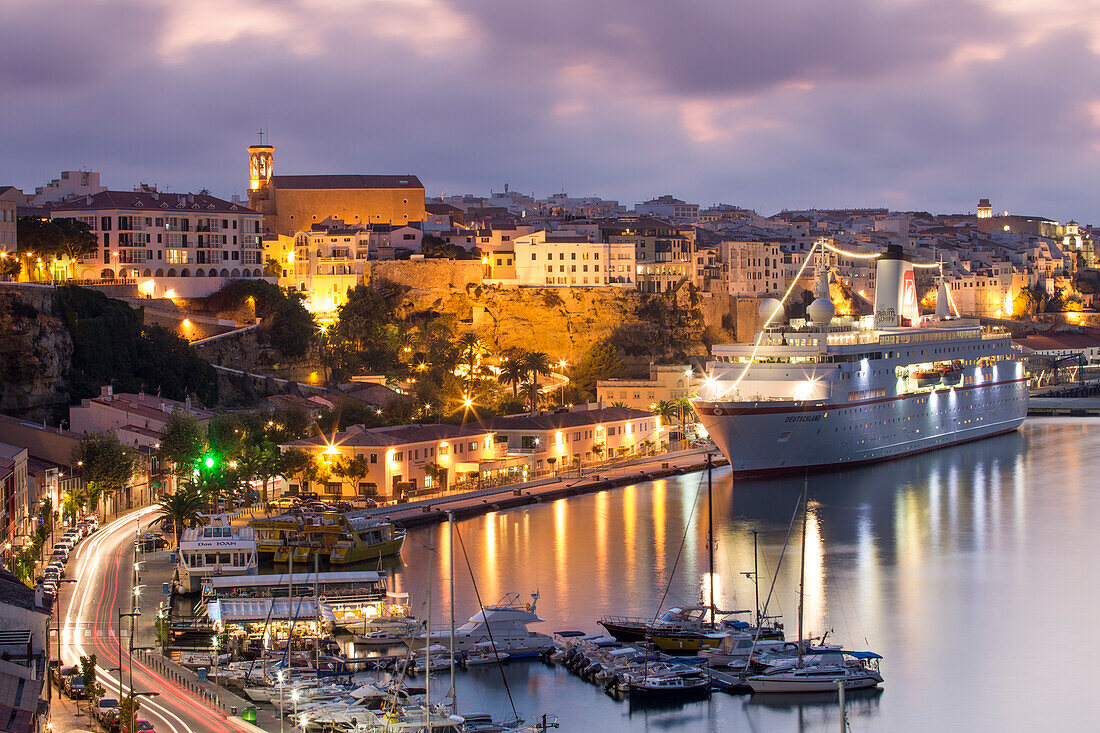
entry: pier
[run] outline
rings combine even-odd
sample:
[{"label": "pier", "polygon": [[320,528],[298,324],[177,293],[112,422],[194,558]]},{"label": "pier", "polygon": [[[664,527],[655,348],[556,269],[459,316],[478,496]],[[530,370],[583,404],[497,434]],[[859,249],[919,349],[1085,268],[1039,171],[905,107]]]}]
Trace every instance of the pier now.
[{"label": "pier", "polygon": [[1064,417],[1089,417],[1100,416],[1100,397],[1031,397],[1029,401],[1027,415],[1031,416]]}]

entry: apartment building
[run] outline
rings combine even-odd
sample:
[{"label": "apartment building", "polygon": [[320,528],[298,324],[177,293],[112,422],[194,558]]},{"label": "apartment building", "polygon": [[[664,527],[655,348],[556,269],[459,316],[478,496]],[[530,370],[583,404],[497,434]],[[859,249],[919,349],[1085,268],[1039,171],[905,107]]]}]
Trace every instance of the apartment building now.
[{"label": "apartment building", "polygon": [[52,180],[44,186],[35,187],[35,193],[29,203],[33,206],[42,206],[76,197],[94,195],[108,189],[100,183],[100,173],[93,171],[62,171],[57,179]]},{"label": "apartment building", "polygon": [[96,254],[83,260],[75,269],[79,279],[132,279],[138,281],[142,293],[158,297],[202,297],[218,290],[233,278],[264,278],[263,250],[261,240],[261,215],[237,201],[228,201],[204,194],[161,193],[149,186],[135,191],[106,191],[53,204],[49,209],[52,219],[73,218],[87,223],[100,243]]},{"label": "apartment building", "polygon": [[519,287],[607,286],[629,288],[634,287],[634,245],[628,242],[597,242],[578,232],[541,230],[514,239],[515,275]]},{"label": "apartment building", "polygon": [[13,253],[17,251],[17,209],[23,197],[21,191],[11,186],[0,186],[0,253]]},{"label": "apartment building", "polygon": [[764,241],[722,241],[719,246],[719,255],[726,277],[728,294],[732,296],[745,297],[762,297],[782,295],[789,283],[791,257],[783,252],[779,243]]},{"label": "apartment building", "polygon": [[686,398],[698,393],[702,382],[701,375],[686,365],[650,365],[648,379],[610,379],[597,381],[596,387],[598,400],[605,404],[618,404],[636,410],[651,411],[660,401],[673,401]]},{"label": "apartment building", "polygon": [[670,195],[664,195],[635,205],[635,212],[640,215],[650,216],[673,221],[697,221],[700,208],[698,204],[691,204]]},{"label": "apartment building", "polygon": [[26,448],[5,443],[0,443],[0,486],[3,514],[2,530],[4,535],[3,543],[11,542],[15,547],[22,544],[17,538],[29,536],[28,465],[29,454]]}]

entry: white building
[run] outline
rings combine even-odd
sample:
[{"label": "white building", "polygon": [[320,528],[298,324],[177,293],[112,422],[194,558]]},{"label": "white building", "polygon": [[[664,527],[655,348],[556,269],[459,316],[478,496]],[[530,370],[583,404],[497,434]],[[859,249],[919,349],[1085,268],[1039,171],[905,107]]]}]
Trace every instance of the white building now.
[{"label": "white building", "polygon": [[35,188],[35,194],[30,201],[31,206],[42,206],[46,204],[63,201],[73,197],[94,195],[106,190],[106,187],[100,184],[100,173],[91,171],[62,171],[59,178],[51,180],[47,185]]},{"label": "white building", "polygon": [[96,254],[81,261],[75,269],[78,279],[132,279],[137,281],[141,293],[156,297],[202,297],[217,291],[232,279],[264,277],[263,251],[261,241],[261,215],[241,203],[200,194],[159,193],[149,187],[136,191],[104,191],[58,203],[50,207],[52,219],[73,218],[88,223],[99,243]]},{"label": "white building", "polygon": [[758,297],[782,295],[788,286],[788,269],[785,265],[786,257],[778,243],[762,241],[722,241],[719,246],[719,255],[726,277],[728,295],[743,297]]},{"label": "white building", "polygon": [[700,208],[698,204],[687,203],[670,195],[664,195],[635,205],[635,212],[639,215],[645,215],[673,221],[694,221],[698,219]]},{"label": "white building", "polygon": [[553,232],[544,230],[518,237],[513,241],[517,283],[522,287],[609,286],[632,288],[634,283],[634,247],[632,243],[608,243],[591,241],[587,236],[573,232],[561,231]]}]

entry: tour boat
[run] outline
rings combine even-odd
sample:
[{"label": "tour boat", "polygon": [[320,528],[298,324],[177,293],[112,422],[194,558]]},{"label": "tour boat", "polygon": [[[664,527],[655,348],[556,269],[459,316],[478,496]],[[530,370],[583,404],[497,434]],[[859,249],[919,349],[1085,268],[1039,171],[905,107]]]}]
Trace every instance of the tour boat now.
[{"label": "tour boat", "polygon": [[292,559],[295,564],[311,563],[315,554],[333,564],[345,564],[373,560],[400,554],[405,537],[405,531],[397,528],[391,523],[368,515],[361,510],[353,512],[321,512],[281,515],[249,522],[255,530],[258,551],[262,557],[268,557],[276,563],[287,563]]},{"label": "tour boat", "polygon": [[258,569],[257,546],[252,528],[245,526],[234,526],[227,515],[214,515],[202,518],[208,523],[183,529],[178,550],[178,563],[176,569],[175,586],[181,593],[188,594],[199,592],[204,581],[217,577],[256,575]]},{"label": "tour boat", "polygon": [[762,328],[753,343],[714,346],[695,410],[705,430],[728,459],[734,476],[763,476],[883,461],[1015,430],[1025,419],[1029,395],[1028,380],[1020,353],[1006,328],[984,326],[977,320],[950,316],[948,288],[941,277],[935,317],[922,317],[918,311],[913,265],[899,247],[891,247],[878,258],[874,315],[860,318],[835,317],[824,269],[807,319],[784,320],[782,302],[771,298],[761,305]]}]

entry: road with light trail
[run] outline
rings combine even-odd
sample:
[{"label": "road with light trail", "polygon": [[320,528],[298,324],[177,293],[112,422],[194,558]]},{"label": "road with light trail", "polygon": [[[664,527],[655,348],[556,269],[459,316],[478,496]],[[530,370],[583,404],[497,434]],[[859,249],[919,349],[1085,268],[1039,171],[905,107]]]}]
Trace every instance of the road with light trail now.
[{"label": "road with light trail", "polygon": [[[121,666],[119,650],[119,608],[124,614],[130,612],[134,586],[133,549],[140,523],[149,523],[152,506],[125,515],[105,525],[78,545],[66,568],[67,578],[76,580],[77,584],[62,584],[63,591],[60,600],[62,665],[79,664],[80,655],[96,654],[97,658],[97,678],[111,696],[119,697],[119,673],[111,669],[122,667],[124,689],[131,690],[130,673],[132,664],[133,688],[139,692],[158,692],[158,697],[141,697],[138,717],[150,720],[158,733],[238,733],[238,729],[226,720],[226,714],[176,682],[165,678],[128,653],[130,619],[124,616],[122,620],[126,633],[122,637]],[[147,618],[156,611],[148,607],[144,612]]]}]

